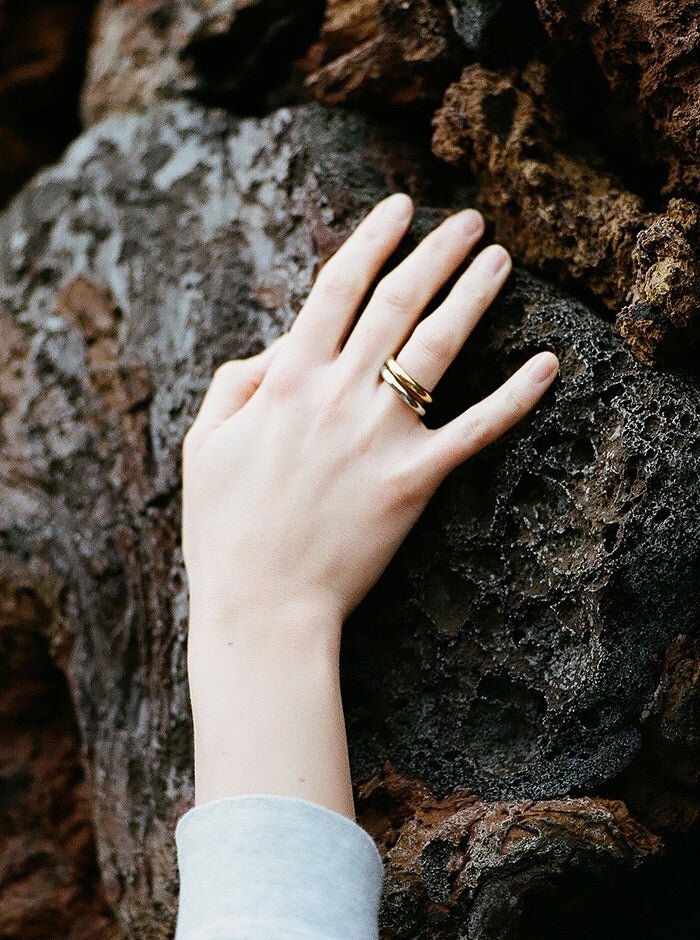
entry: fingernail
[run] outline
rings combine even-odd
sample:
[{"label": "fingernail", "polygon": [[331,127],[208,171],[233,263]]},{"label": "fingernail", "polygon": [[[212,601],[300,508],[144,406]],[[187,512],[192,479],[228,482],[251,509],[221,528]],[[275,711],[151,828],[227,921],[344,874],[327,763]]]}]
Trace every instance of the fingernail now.
[{"label": "fingernail", "polygon": [[558,369],[559,364],[556,356],[550,352],[542,352],[533,358],[527,367],[526,373],[535,383],[540,384],[549,379]]},{"label": "fingernail", "polygon": [[483,230],[484,226],[484,221],[482,216],[477,210],[471,209],[466,209],[456,214],[450,218],[449,224],[460,228],[466,236],[472,236]]},{"label": "fingernail", "polygon": [[381,208],[381,213],[387,217],[391,217],[397,219],[402,219],[408,216],[411,212],[413,203],[411,197],[404,193],[394,193],[383,201]]},{"label": "fingernail", "polygon": [[499,245],[493,244],[484,249],[477,257],[473,263],[477,265],[487,274],[493,276],[498,275],[505,267],[510,265],[510,257],[506,249]]}]

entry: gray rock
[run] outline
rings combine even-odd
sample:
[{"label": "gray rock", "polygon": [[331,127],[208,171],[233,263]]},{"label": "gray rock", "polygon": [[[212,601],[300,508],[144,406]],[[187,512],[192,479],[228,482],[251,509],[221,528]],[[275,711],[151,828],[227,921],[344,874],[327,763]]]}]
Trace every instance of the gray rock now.
[{"label": "gray rock", "polygon": [[[320,257],[331,253],[352,224],[387,191],[385,138],[353,114],[328,112],[315,104],[298,111],[282,110],[266,119],[237,121],[220,112],[181,102],[154,108],[145,115],[109,118],[76,140],[58,165],[39,174],[0,218],[0,601],[8,568],[47,614],[44,626],[54,655],[68,676],[78,716],[93,798],[99,857],[108,896],[129,936],[171,937],[177,886],[172,837],[175,821],[192,803],[191,729],[185,655],[187,593],[179,541],[180,444],[218,363],[257,352],[290,324],[310,288]],[[392,160],[392,168],[418,178],[408,147]]]}]

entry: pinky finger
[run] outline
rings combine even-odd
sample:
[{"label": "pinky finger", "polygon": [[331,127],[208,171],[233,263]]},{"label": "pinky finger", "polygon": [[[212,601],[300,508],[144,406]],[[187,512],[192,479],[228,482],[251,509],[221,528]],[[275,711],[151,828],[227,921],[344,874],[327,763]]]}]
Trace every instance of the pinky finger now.
[{"label": "pinky finger", "polygon": [[557,376],[559,364],[557,357],[551,352],[542,352],[533,357],[494,392],[430,435],[429,449],[433,472],[437,469],[442,477],[505,433],[533,409]]}]

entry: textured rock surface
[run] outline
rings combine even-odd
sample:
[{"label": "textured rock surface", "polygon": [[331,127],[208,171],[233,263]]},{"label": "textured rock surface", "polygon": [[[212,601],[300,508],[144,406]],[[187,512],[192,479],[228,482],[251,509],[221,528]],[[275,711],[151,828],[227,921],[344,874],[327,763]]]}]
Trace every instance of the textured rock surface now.
[{"label": "textured rock surface", "polygon": [[66,144],[78,131],[77,95],[82,76],[88,20],[94,0],[37,0],[29,5],[17,0],[0,0],[0,207],[4,204],[12,193],[41,166],[56,159]]},{"label": "textured rock surface", "polygon": [[618,327],[642,362],[653,365],[658,358],[680,361],[695,370],[700,329],[697,304],[700,287],[700,207],[688,201],[672,200],[665,212],[656,215],[648,211],[640,197],[626,189],[614,175],[565,150],[559,141],[561,119],[549,102],[549,72],[544,64],[531,62],[523,72],[494,72],[476,64],[466,67],[459,81],[450,86],[434,119],[433,149],[437,156],[456,166],[466,166],[480,178],[480,205],[495,221],[497,235],[522,261],[594,295],[618,318]]},{"label": "textured rock surface", "polygon": [[384,939],[428,937],[452,940],[465,936],[496,938],[517,936],[528,896],[552,887],[572,873],[582,879],[588,872],[601,882],[621,866],[634,868],[662,851],[662,841],[632,819],[623,803],[590,798],[566,799],[535,802],[487,802],[462,791],[441,799],[419,782],[399,776],[388,764],[359,787],[357,803],[359,818],[375,838],[386,859],[385,893],[381,925]]},{"label": "textured rock surface", "polygon": [[401,105],[418,101],[438,101],[458,62],[458,42],[443,4],[422,0],[329,0],[320,38],[306,54],[302,67],[307,73],[306,85],[315,98],[327,104],[362,102],[375,106],[379,102]]},{"label": "textured rock surface", "polygon": [[100,886],[92,828],[91,802],[81,766],[79,737],[65,677],[50,656],[42,630],[48,613],[42,599],[32,592],[31,583],[23,575],[23,566],[0,551],[0,936],[25,940],[71,938],[75,940],[116,940],[121,937]]},{"label": "textured rock surface", "polygon": [[535,0],[541,19],[552,36],[576,42],[587,41],[611,86],[625,101],[634,101],[649,118],[657,134],[661,151],[669,165],[669,176],[665,186],[666,192],[700,194],[700,165],[698,159],[700,132],[700,6],[696,0],[546,0]]},{"label": "textured rock surface", "polygon": [[302,53],[318,32],[323,12],[323,0],[176,0],[148,0],[136,4],[130,0],[100,0],[93,25],[87,76],[82,95],[82,118],[87,125],[111,113],[140,109],[162,99],[194,94],[247,113],[262,108],[267,92],[286,78],[293,59]]},{"label": "textured rock surface", "polygon": [[642,715],[652,701],[662,654],[679,632],[695,635],[698,604],[698,514],[691,494],[700,481],[697,383],[647,371],[617,339],[614,330],[577,303],[524,275],[517,275],[503,299],[480,326],[480,340],[466,349],[448,373],[442,400],[445,414],[495,387],[499,379],[537,348],[555,348],[562,361],[562,378],[546,408],[500,443],[459,469],[412,532],[387,573],[383,591],[367,600],[358,625],[347,632],[347,703],[356,767],[367,774],[385,756],[403,773],[421,779],[442,793],[464,783],[491,799],[557,796],[576,787],[594,787],[623,769],[640,748]]},{"label": "textured rock surface", "polygon": [[[326,112],[316,106],[237,123],[217,111],[179,103],[98,125],[73,144],[58,167],[43,173],[12,203],[0,222],[0,328],[4,341],[0,374],[0,552],[23,563],[30,592],[42,597],[47,610],[43,631],[68,678],[75,700],[89,774],[106,893],[130,936],[170,937],[177,889],[171,829],[191,800],[191,732],[185,672],[186,591],[179,547],[179,444],[217,363],[254,352],[290,324],[319,263],[394,178],[421,179],[413,153],[350,113]],[[492,803],[560,798],[573,788],[595,788],[627,766],[639,750],[646,711],[652,708],[663,656],[676,635],[697,636],[700,456],[698,388],[690,378],[646,373],[609,327],[581,304],[520,273],[443,381],[432,419],[440,422],[492,387],[537,348],[553,347],[562,359],[562,379],[538,414],[447,480],[381,581],[347,626],[343,670],[352,756],[358,781],[391,760],[401,773],[420,779],[442,799],[457,786],[479,791]],[[563,865],[605,873],[631,838],[631,858],[643,857],[641,830],[618,807],[582,799],[573,831],[554,805],[527,810],[543,827],[518,875],[523,893],[538,880],[540,860],[566,850]],[[477,915],[464,905],[443,915],[454,936],[464,917],[496,918],[503,897],[485,892]],[[663,740],[686,740],[693,725],[683,708],[667,710]],[[474,863],[473,884],[488,882],[489,855]],[[611,849],[596,853],[589,846],[600,828],[607,828]],[[418,234],[438,213],[421,212]]]}]

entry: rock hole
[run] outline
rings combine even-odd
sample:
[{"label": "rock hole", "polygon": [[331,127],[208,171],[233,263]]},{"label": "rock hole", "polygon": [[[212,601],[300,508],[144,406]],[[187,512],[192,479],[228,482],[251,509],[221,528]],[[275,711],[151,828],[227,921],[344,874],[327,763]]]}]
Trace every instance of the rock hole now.
[{"label": "rock hole", "polygon": [[515,89],[510,87],[496,94],[488,95],[483,101],[483,112],[486,123],[489,128],[501,141],[505,141],[511,132],[517,101],[517,95]]},{"label": "rock hole", "polygon": [[572,463],[577,467],[582,468],[590,465],[595,459],[596,455],[596,451],[592,442],[587,438],[582,437],[577,439],[572,445],[570,455]]}]

